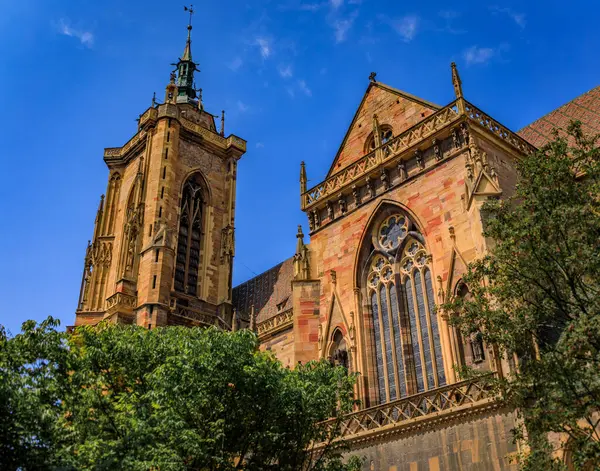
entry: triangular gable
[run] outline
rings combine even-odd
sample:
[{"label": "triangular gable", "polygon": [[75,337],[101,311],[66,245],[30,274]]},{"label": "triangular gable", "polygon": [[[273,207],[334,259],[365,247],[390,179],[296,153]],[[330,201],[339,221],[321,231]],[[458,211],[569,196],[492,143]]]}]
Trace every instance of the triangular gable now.
[{"label": "triangular gable", "polygon": [[[323,334],[321,349],[319,353],[320,358],[324,358],[325,354],[329,349],[331,345],[333,332],[334,332],[336,327],[343,326],[342,333],[346,338],[350,330],[350,327],[345,314],[334,289],[330,300],[327,312],[327,318],[325,322],[325,327]],[[347,338],[350,345],[351,343],[351,339]]]},{"label": "triangular gable", "polygon": [[426,117],[432,114],[440,108],[439,106],[378,82],[371,81],[360,103],[328,173],[327,177],[341,170],[365,155],[365,144],[372,132],[373,115],[377,113],[380,126],[391,126],[394,136],[413,126]]},{"label": "triangular gable", "polygon": [[487,172],[482,170],[478,176],[472,191],[469,196],[467,208],[468,206],[469,208],[475,196],[480,196],[486,197],[491,196],[500,196],[502,192],[492,178]]},{"label": "triangular gable", "polygon": [[446,288],[446,294],[445,301],[448,302],[454,294],[454,289],[458,280],[460,280],[468,270],[467,263],[457,247],[454,240],[452,249],[449,269]]}]

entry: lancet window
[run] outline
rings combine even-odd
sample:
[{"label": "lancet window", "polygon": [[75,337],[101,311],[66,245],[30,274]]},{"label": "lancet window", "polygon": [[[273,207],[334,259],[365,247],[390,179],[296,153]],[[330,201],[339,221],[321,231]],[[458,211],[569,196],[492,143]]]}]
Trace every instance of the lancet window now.
[{"label": "lancet window", "polygon": [[198,176],[193,176],[185,183],[182,195],[177,251],[174,287],[176,291],[196,296],[198,292],[201,244],[203,232],[202,222],[204,205],[203,190]]},{"label": "lancet window", "polygon": [[366,289],[372,315],[373,339],[378,392],[380,402],[392,401],[400,397],[440,386],[446,383],[443,362],[439,327],[435,308],[430,261],[421,236],[410,219],[401,213],[394,213],[385,218],[373,232],[373,250],[367,266]]},{"label": "lancet window", "polygon": [[345,340],[340,330],[336,330],[332,338],[333,342],[329,359],[332,364],[336,366],[343,366],[348,370],[350,366],[348,351]]}]

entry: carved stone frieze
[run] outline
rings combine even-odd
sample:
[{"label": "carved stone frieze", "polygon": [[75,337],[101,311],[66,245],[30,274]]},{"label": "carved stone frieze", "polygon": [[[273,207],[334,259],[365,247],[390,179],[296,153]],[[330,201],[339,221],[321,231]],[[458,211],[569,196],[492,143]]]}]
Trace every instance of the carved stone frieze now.
[{"label": "carved stone frieze", "polygon": [[288,328],[293,325],[293,309],[288,310],[280,313],[262,322],[257,325],[257,331],[259,338],[262,338]]},{"label": "carved stone frieze", "polygon": [[106,302],[106,306],[107,310],[123,308],[127,310],[131,310],[135,308],[137,304],[137,298],[134,296],[119,292],[118,292],[108,298]]},{"label": "carved stone frieze", "polygon": [[302,195],[302,210],[307,208],[337,192],[344,187],[364,177],[375,169],[381,164],[390,161],[420,142],[460,119],[454,102],[426,118],[416,125],[383,144],[379,148],[363,157],[318,185],[310,189]]},{"label": "carved stone frieze", "polygon": [[340,426],[335,419],[321,423],[323,427],[340,427],[342,439],[351,444],[372,442],[390,434],[395,434],[416,428],[426,430],[435,426],[441,421],[450,420],[486,408],[498,408],[503,404],[495,395],[488,382],[488,378],[493,374],[489,374],[480,377],[437,388],[349,414],[343,418]]}]

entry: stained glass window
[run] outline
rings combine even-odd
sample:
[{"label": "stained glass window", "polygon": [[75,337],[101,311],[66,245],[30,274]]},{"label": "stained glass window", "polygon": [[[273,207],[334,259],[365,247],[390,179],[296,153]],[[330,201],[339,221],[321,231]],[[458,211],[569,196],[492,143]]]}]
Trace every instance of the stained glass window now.
[{"label": "stained glass window", "polygon": [[399,384],[400,396],[407,396],[405,373],[401,340],[401,335],[399,323],[399,313],[397,295],[397,289],[394,285],[390,285],[390,306],[392,315],[392,319],[394,336],[394,340],[396,351],[397,366],[399,379]]},{"label": "stained glass window", "polygon": [[381,314],[383,328],[385,347],[385,351],[387,367],[387,371],[388,385],[390,393],[390,400],[396,400],[395,367],[393,360],[392,347],[392,342],[390,336],[390,327],[388,306],[386,289],[386,285],[381,285],[379,291],[380,296]]},{"label": "stained glass window", "polygon": [[373,291],[371,297],[371,303],[373,319],[373,326],[375,342],[376,362],[380,402],[384,402],[387,400],[385,384],[382,347],[379,320],[379,307],[377,299],[377,295],[375,291]]},{"label": "stained glass window", "polygon": [[427,296],[429,307],[431,325],[435,355],[435,360],[437,368],[438,386],[442,386],[446,384],[445,373],[444,373],[440,334],[438,324],[437,316],[435,312],[435,307],[433,293],[433,288],[432,284],[431,273],[429,269],[425,268],[424,272]]},{"label": "stained glass window", "polygon": [[411,335],[413,358],[415,368],[417,387],[417,391],[420,392],[424,390],[424,384],[422,364],[420,355],[421,345],[419,339],[415,313],[414,300],[412,289],[412,281],[410,277],[407,277],[404,284],[407,298],[407,302]]},{"label": "stained glass window", "polygon": [[200,251],[202,235],[202,212],[203,208],[202,187],[195,177],[191,177],[184,186],[181,204],[181,211],[177,250],[174,287],[177,291],[192,295],[197,295],[198,281],[198,274],[200,263]]},{"label": "stained glass window", "polygon": [[[435,306],[431,272],[428,266],[430,259],[421,241],[409,233],[415,227],[405,215],[398,213],[389,216],[383,221],[375,233],[374,244],[384,250],[371,258],[369,263],[370,269],[366,278],[368,291],[372,309],[375,344],[375,358],[377,369],[377,383],[381,401],[390,400],[444,385],[446,381],[444,372],[440,333]],[[406,319],[408,332],[403,336],[401,319]],[[408,382],[408,378],[415,378],[411,386]],[[393,256],[398,248],[401,252]]]},{"label": "stained glass window", "polygon": [[421,338],[423,349],[423,355],[425,363],[425,367],[428,389],[435,385],[433,373],[434,375],[431,351],[431,343],[429,337],[429,329],[425,307],[425,301],[422,288],[422,282],[421,273],[415,269],[414,276],[415,290],[417,303],[417,307],[419,319]]}]

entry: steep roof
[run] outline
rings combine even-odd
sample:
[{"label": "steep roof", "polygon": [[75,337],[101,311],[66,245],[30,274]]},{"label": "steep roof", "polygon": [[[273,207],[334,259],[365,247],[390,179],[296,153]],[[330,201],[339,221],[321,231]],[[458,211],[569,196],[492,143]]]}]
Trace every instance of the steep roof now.
[{"label": "steep roof", "polygon": [[540,147],[553,140],[552,130],[556,129],[565,133],[567,127],[572,120],[578,120],[582,122],[582,130],[587,134],[595,134],[600,133],[600,85],[554,110],[520,130],[518,134],[536,147]]},{"label": "steep roof", "polygon": [[291,283],[293,279],[293,256],[268,270],[245,282],[233,288],[233,307],[245,318],[249,318],[252,306],[254,306],[257,324],[271,318],[280,312],[286,311],[292,307],[291,287]]},{"label": "steep roof", "polygon": [[[380,113],[380,118],[385,114],[390,114],[389,108],[393,106],[398,109],[395,114],[396,121],[394,128],[394,134],[398,134],[407,128],[415,124],[427,114],[430,114],[438,110],[440,106],[400,90],[376,81],[371,81],[367,88],[355,113],[328,172],[327,177],[342,169],[364,155],[363,145],[365,137],[370,132],[373,113]],[[367,120],[368,124],[365,128],[359,130],[362,120]],[[354,140],[359,141],[359,147],[355,149]]]}]

